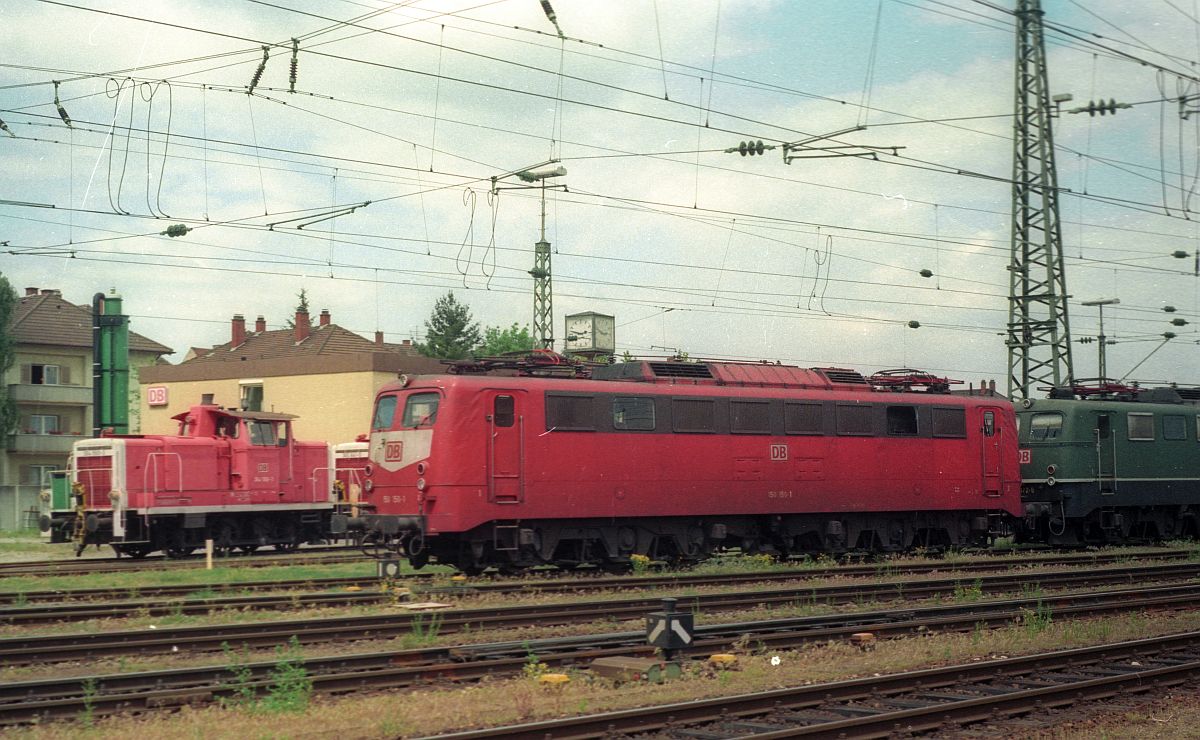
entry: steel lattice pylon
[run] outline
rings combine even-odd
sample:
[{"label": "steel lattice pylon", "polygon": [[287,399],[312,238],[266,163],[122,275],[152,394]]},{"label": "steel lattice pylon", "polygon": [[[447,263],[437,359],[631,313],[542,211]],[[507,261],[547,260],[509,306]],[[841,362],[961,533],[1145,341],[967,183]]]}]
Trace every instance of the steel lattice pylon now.
[{"label": "steel lattice pylon", "polygon": [[1011,399],[1028,398],[1038,385],[1062,386],[1073,381],[1070,337],[1057,182],[1051,125],[1053,111],[1049,97],[1040,0],[1017,0],[1016,21],[1017,26],[1011,263],[1010,268],[1010,303],[1007,340],[1009,363],[1008,395]]},{"label": "steel lattice pylon", "polygon": [[536,348],[545,349],[554,349],[553,326],[551,264],[551,253],[550,244],[544,238],[535,244],[535,256],[534,269],[529,272],[534,278],[534,339]]}]

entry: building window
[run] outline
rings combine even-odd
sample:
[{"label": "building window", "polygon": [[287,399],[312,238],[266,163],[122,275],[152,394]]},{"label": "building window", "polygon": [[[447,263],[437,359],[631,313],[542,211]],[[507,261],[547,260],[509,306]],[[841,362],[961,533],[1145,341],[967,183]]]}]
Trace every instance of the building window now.
[{"label": "building window", "polygon": [[1187,428],[1186,417],[1175,415],[1165,415],[1163,418],[1163,432],[1165,440],[1187,440],[1186,429]]},{"label": "building window", "polygon": [[26,432],[30,434],[50,434],[59,432],[59,417],[56,415],[29,415],[26,427]]},{"label": "building window", "polygon": [[596,427],[594,412],[594,396],[582,396],[547,394],[545,398],[546,428],[552,430],[594,431]]},{"label": "building window", "polygon": [[770,434],[769,413],[769,404],[765,401],[730,401],[730,424],[732,433],[755,434]]},{"label": "building window", "polygon": [[785,403],[785,431],[789,434],[823,434],[822,406],[818,403]]},{"label": "building window", "polygon": [[965,410],[961,408],[936,408],[932,409],[932,431],[934,437],[966,437],[966,431]]},{"label": "building window", "polygon": [[51,486],[51,473],[59,468],[53,465],[23,465],[20,469],[20,485],[47,487]]},{"label": "building window", "polygon": [[57,385],[70,383],[68,367],[55,364],[30,364],[21,366],[21,382],[26,384],[43,385]]},{"label": "building window", "polygon": [[264,395],[263,390],[263,385],[261,381],[242,381],[239,383],[240,389],[240,402],[239,407],[244,411],[262,411]]},{"label": "building window", "polygon": [[1128,438],[1131,440],[1155,440],[1155,434],[1153,418],[1153,414],[1149,413],[1130,413],[1127,415],[1128,421]]},{"label": "building window", "polygon": [[886,411],[887,434],[894,436],[917,436],[918,430],[916,408],[911,406],[887,406]]},{"label": "building window", "polygon": [[672,399],[673,430],[677,432],[710,433],[715,431],[715,401],[711,400],[679,399]]},{"label": "building window", "polygon": [[654,399],[637,397],[615,397],[613,401],[613,423],[615,429],[625,430],[654,431],[656,424]]}]

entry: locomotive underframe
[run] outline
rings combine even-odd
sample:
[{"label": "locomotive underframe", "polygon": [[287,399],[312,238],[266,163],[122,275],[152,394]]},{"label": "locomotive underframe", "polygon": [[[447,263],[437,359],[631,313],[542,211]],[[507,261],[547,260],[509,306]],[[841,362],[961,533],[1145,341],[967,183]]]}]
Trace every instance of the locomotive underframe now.
[{"label": "locomotive underframe", "polygon": [[420,517],[370,516],[359,524],[368,531],[368,539],[409,558],[415,567],[421,567],[432,557],[470,572],[493,566],[516,569],[544,565],[564,567],[593,566],[618,569],[628,567],[634,555],[673,562],[692,562],[735,549],[745,553],[763,553],[782,558],[821,554],[888,553],[923,549],[939,551],[951,548],[988,545],[995,537],[1007,535],[1008,514],[982,510],[742,516],[675,517],[612,519],[508,520],[489,522],[470,531],[425,537]]},{"label": "locomotive underframe", "polygon": [[1095,483],[1059,483],[1053,486],[1040,485],[1027,488],[1023,495],[1025,514],[1022,527],[1017,534],[1018,541],[1043,543],[1058,546],[1133,544],[1176,538],[1200,538],[1200,504],[1190,502],[1200,500],[1191,492],[1193,484],[1186,482],[1158,481],[1146,483],[1119,481],[1120,496],[1100,493]]},{"label": "locomotive underframe", "polygon": [[[277,551],[291,552],[301,544],[323,541],[330,529],[329,524],[332,512],[330,508],[256,512],[252,515],[230,512],[198,512],[151,514],[132,511],[124,513],[125,537],[114,539],[111,512],[89,512],[85,518],[83,540],[79,544],[80,551],[88,545],[111,545],[117,553],[138,557],[160,550],[172,557],[183,557],[204,546],[207,539],[212,539],[216,552],[227,552],[237,549],[248,553],[265,546],[273,546]],[[75,514],[70,514],[42,524],[52,532],[52,542],[69,541],[75,526]]]}]

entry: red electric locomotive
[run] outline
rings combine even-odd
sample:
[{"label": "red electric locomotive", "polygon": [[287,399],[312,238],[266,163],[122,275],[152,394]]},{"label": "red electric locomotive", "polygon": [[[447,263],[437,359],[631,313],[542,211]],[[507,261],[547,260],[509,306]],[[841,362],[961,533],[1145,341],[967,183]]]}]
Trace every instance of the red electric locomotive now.
[{"label": "red electric locomotive", "polygon": [[327,444],[293,440],[289,414],[227,410],[206,402],[174,417],[180,423],[179,435],[138,435],[104,436],[75,443],[71,474],[75,510],[43,523],[59,542],[73,537],[80,552],[86,545],[110,543],[117,552],[140,558],[160,549],[175,557],[185,556],[210,538],[220,552],[238,548],[248,552],[266,544],[287,552],[304,542],[325,537],[337,502],[331,475],[333,462]]},{"label": "red electric locomotive", "polygon": [[898,551],[985,543],[1021,511],[1016,425],[1012,406],[995,398],[931,392],[927,375],[916,379],[928,392],[903,392],[910,384],[891,378],[877,388],[855,371],[744,363],[631,362],[596,368],[589,379],[456,374],[406,379],[384,386],[377,395],[359,517],[334,517],[334,527],[365,530],[369,541],[407,556],[418,568],[431,557],[469,571],[489,566],[524,567],[537,564],[623,566],[633,555],[689,561],[731,547],[786,556],[817,552]]}]

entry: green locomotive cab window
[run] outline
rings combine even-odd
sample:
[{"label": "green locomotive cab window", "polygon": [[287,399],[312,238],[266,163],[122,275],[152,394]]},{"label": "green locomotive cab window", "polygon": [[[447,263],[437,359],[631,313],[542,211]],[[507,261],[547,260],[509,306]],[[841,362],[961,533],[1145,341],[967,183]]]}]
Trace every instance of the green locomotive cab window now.
[{"label": "green locomotive cab window", "polygon": [[1030,421],[1030,441],[1040,441],[1056,439],[1061,435],[1063,423],[1063,415],[1059,412],[1041,412],[1033,415]]},{"label": "green locomotive cab window", "polygon": [[1186,417],[1175,415],[1164,415],[1163,420],[1163,438],[1166,440],[1187,440],[1186,427]]},{"label": "green locomotive cab window", "polygon": [[414,393],[407,398],[401,423],[402,428],[428,428],[433,426],[436,420],[438,410],[439,398],[437,392],[427,392],[425,393]]},{"label": "green locomotive cab window", "polygon": [[1131,440],[1155,440],[1154,417],[1152,413],[1138,413],[1128,413],[1128,438]]},{"label": "green locomotive cab window", "polygon": [[653,398],[641,397],[614,397],[613,402],[613,424],[615,429],[622,430],[655,431],[655,407]]},{"label": "green locomotive cab window", "polygon": [[397,396],[393,395],[381,397],[377,402],[371,428],[374,431],[386,430],[391,428],[397,405]]}]

